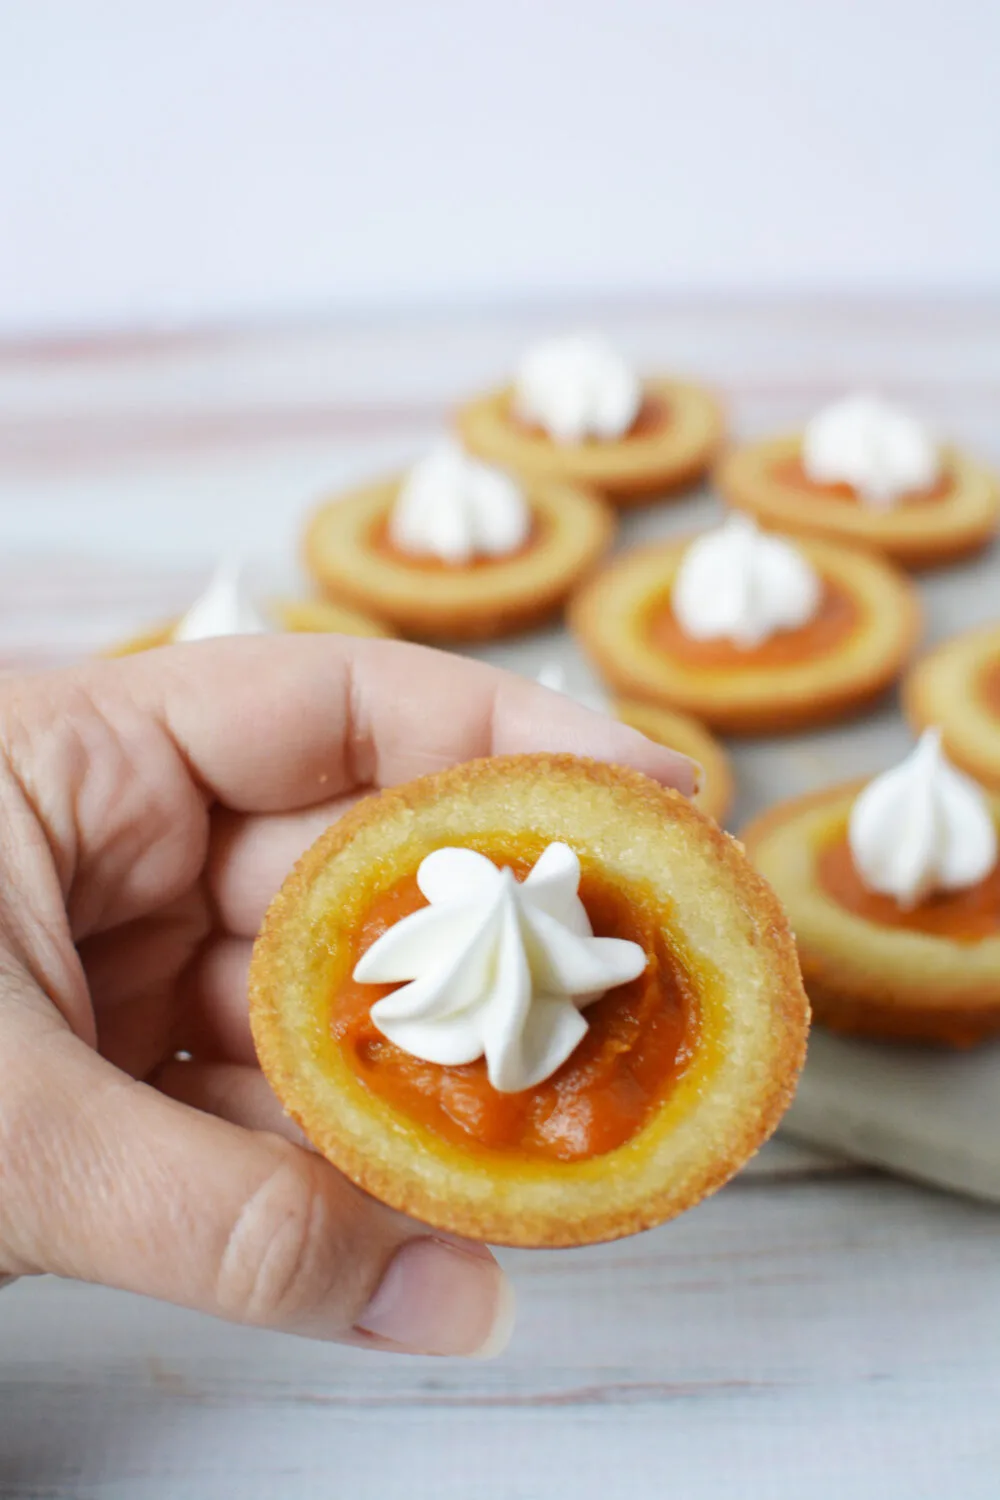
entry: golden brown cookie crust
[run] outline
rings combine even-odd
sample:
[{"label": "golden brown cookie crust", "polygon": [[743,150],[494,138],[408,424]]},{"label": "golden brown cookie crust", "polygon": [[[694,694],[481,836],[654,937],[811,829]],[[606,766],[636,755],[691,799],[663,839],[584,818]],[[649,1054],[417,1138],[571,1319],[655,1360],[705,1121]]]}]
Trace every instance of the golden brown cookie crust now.
[{"label": "golden brown cookie crust", "polygon": [[685,754],[699,763],[703,772],[702,786],[692,800],[699,809],[722,825],[732,805],[735,791],[733,774],[729,759],[723,747],[700,722],[689,715],[632,699],[616,699],[612,705],[612,710],[618,719],[656,742]]},{"label": "golden brown cookie crust", "polygon": [[333,598],[370,611],[416,639],[467,641],[490,639],[541,624],[559,611],[568,595],[591,570],[612,542],[614,515],[604,503],[586,491],[555,483],[533,483],[527,491],[538,537],[525,551],[465,568],[423,568],[373,548],[370,540],[387,518],[401,482],[398,477],[353,491],[321,506],[309,520],[304,539],[304,563],[317,584]]},{"label": "golden brown cookie crust", "polygon": [[909,671],[903,686],[903,708],[915,730],[940,724],[944,748],[952,761],[988,787],[1000,789],[1000,709],[990,705],[984,694],[984,680],[989,672],[1000,669],[1000,622],[956,634],[920,658]]},{"label": "golden brown cookie crust", "polygon": [[715,480],[726,500],[772,529],[854,543],[876,549],[907,568],[920,569],[947,563],[982,549],[995,534],[1000,523],[1000,484],[990,471],[952,448],[944,449],[944,459],[954,481],[951,491],[937,500],[900,505],[884,512],[828,496],[803,494],[774,478],[774,466],[799,457],[802,436],[795,434],[748,445],[724,455],[716,469]]},{"label": "golden brown cookie crust", "polygon": [[[389,627],[372,618],[352,609],[320,599],[297,599],[273,598],[267,602],[266,611],[276,630],[291,633],[334,633],[367,638],[391,638],[394,633]],[[101,654],[112,658],[134,654],[171,644],[173,631],[178,621],[174,619],[157,625],[129,639],[107,649]]]},{"label": "golden brown cookie crust", "polygon": [[724,421],[721,408],[714,396],[698,385],[661,378],[650,378],[643,382],[646,396],[667,406],[671,420],[660,429],[618,440],[559,445],[544,434],[520,428],[509,419],[513,390],[509,385],[470,401],[456,413],[456,424],[467,449],[481,458],[516,471],[529,480],[562,481],[591,487],[619,506],[636,503],[690,486],[703,476],[719,452],[724,436]]},{"label": "golden brown cookie crust", "polygon": [[365,638],[394,638],[395,633],[390,626],[372,616],[337,602],[320,599],[272,599],[269,604],[269,612],[276,617],[283,631],[294,633],[336,633]]},{"label": "golden brown cookie crust", "polygon": [[[383,1201],[438,1228],[494,1243],[547,1246],[581,1244],[631,1234],[684,1211],[726,1181],[772,1132],[790,1101],[804,1055],[809,1014],[791,937],[779,903],[733,841],[679,795],[629,770],[565,756],[530,755],[471,762],[367,799],[340,820],[304,855],[271,905],[255,947],[250,976],[251,1024],[262,1067],[286,1109],[319,1149],[354,1182]],[[638,1134],[620,1148],[589,1160],[541,1162],[454,1144],[404,1116],[365,1087],[338,1050],[326,1023],[324,982],[369,898],[373,868],[383,889],[447,841],[499,833],[567,841],[607,879],[642,883],[672,912],[671,941],[697,957],[700,992],[699,1039],[687,1070]]]},{"label": "golden brown cookie crust", "polygon": [[[748,855],[783,900],[796,939],[805,982],[817,1022],[835,1031],[878,1038],[969,1046],[1000,1031],[1000,936],[969,945],[912,930],[881,926],[843,908],[823,889],[817,874],[817,853],[844,829],[852,802],[865,785],[863,779],[781,803],[750,823],[742,835]],[[1000,823],[1000,798],[993,798],[994,813]]]},{"label": "golden brown cookie crust", "polygon": [[919,637],[922,616],[917,591],[908,578],[879,556],[812,537],[799,540],[799,548],[824,578],[849,594],[860,615],[856,627],[833,651],[781,666],[754,666],[750,660],[730,670],[703,667],[671,655],[648,637],[648,614],[667,595],[691,537],[681,537],[619,555],[576,595],[570,608],[570,624],[581,645],[602,676],[622,695],[679,709],[726,733],[781,733],[838,719],[861,709],[896,680]]}]

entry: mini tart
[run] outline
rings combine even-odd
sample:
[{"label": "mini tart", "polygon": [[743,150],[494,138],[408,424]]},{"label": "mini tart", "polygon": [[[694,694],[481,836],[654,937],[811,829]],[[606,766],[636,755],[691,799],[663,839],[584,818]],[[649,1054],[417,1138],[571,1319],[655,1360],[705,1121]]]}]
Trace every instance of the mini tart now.
[{"label": "mini tart", "polygon": [[944,749],[951,760],[987,787],[1000,788],[1000,622],[957,634],[918,660],[903,683],[903,707],[914,728],[941,725]]},{"label": "mini tart", "polygon": [[620,694],[677,708],[730,733],[778,733],[832,720],[858,710],[897,678],[919,635],[920,609],[916,590],[907,578],[878,556],[817,539],[803,539],[797,544],[825,581],[824,603],[817,620],[797,631],[782,632],[757,649],[742,650],[726,642],[694,642],[683,636],[670,611],[670,589],[691,537],[681,537],[623,554],[586,585],[573,601],[569,619],[581,645],[604,677]]},{"label": "mini tart", "polygon": [[915,493],[888,511],[880,511],[862,504],[851,486],[818,484],[810,481],[801,468],[801,438],[797,435],[772,439],[735,450],[721,460],[714,479],[729,504],[752,514],[763,524],[777,530],[854,542],[878,550],[906,567],[918,569],[946,563],[983,548],[995,534],[1000,518],[1000,484],[991,472],[949,447],[943,451],[944,480],[932,491]]},{"label": "mini tart", "polygon": [[612,542],[614,516],[600,500],[585,491],[557,483],[532,483],[528,495],[534,529],[526,545],[507,557],[478,559],[467,565],[449,565],[436,559],[403,554],[387,542],[387,522],[401,482],[397,478],[357,489],[320,507],[309,521],[304,540],[305,565],[320,587],[334,598],[370,611],[415,638],[466,641],[490,639],[539,624],[558,612],[570,592],[591,569]]},{"label": "mini tart", "polygon": [[557,443],[544,430],[526,425],[514,415],[512,385],[476,398],[457,411],[456,424],[467,450],[481,458],[516,471],[530,481],[564,481],[591,487],[618,505],[626,505],[689,486],[700,479],[717,456],[725,432],[720,404],[705,390],[695,385],[655,377],[644,381],[644,403],[633,429],[617,440],[590,439],[576,444]]},{"label": "mini tart", "polygon": [[[297,633],[334,633],[360,637],[389,638],[394,634],[387,626],[355,610],[320,599],[270,599],[265,611],[280,632]],[[138,635],[107,649],[102,654],[108,657],[120,657],[171,644],[178,619],[156,625]]]},{"label": "mini tart", "polygon": [[616,718],[656,742],[685,754],[700,764],[703,774],[700,788],[692,800],[701,811],[721,824],[730,810],[734,796],[734,779],[729,759],[724,749],[702,724],[688,715],[632,699],[617,699],[611,706]]},{"label": "mini tart", "polygon": [[[748,855],[782,899],[796,938],[804,977],[816,1020],[832,1030],[871,1037],[969,1046],[1000,1031],[1000,873],[995,873],[972,892],[936,897],[893,925],[887,913],[898,911],[892,898],[871,896],[855,911],[831,893],[823,874],[823,861],[833,850],[842,868],[850,859],[844,844],[851,805],[866,783],[859,781],[782,803],[752,822],[742,835]],[[987,934],[961,940],[946,934],[950,930]],[[994,814],[1000,824],[1000,798],[993,798]]]},{"label": "mini tart", "polygon": [[[444,1230],[492,1242],[526,1246],[576,1245],[628,1235],[679,1214],[725,1182],[773,1131],[791,1098],[804,1055],[809,1012],[789,931],[778,902],[733,841],[680,796],[631,771],[566,756],[506,756],[469,763],[365,800],[327,831],[302,859],[274,900],[255,946],[249,980],[251,1024],[261,1064],[280,1100],[319,1150],[359,1186],[395,1208]],[[424,856],[444,844],[474,847],[500,862],[531,861],[555,839],[570,843],[582,862],[581,896],[646,923],[650,964],[635,986],[654,985],[654,1028],[669,993],[684,994],[684,1042],[627,1140],[573,1160],[482,1143],[457,1129],[433,1127],[379,1092],[359,1071],[365,1054],[337,1041],[338,1009],[358,951],[358,934],[378,900],[412,877]],[[580,1054],[599,1024],[610,1034],[612,1068],[632,1066],[622,1077],[625,1096],[639,1088],[635,1033],[622,1029],[627,985],[596,1001]],[[563,1108],[583,1069],[583,1119],[588,1129],[596,1118],[586,1103],[590,1061],[575,1070],[575,1053],[553,1078],[540,1086]],[[537,1091],[502,1096],[490,1090],[480,1061],[459,1070],[420,1065],[440,1086],[475,1076],[493,1099],[527,1109]],[[380,1056],[389,1067],[412,1061],[375,1034]],[[581,1118],[571,1093],[570,1120]]]}]

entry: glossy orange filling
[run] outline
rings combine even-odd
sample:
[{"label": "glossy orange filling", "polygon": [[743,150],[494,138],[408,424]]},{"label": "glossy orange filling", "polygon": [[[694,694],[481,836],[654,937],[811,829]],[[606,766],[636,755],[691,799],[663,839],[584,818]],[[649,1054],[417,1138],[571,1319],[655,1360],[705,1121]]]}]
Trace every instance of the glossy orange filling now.
[{"label": "glossy orange filling", "polygon": [[[453,1142],[549,1160],[578,1161],[611,1151],[634,1136],[685,1069],[697,1042],[698,1012],[694,983],[663,937],[663,912],[649,899],[624,893],[593,872],[584,871],[579,890],[596,935],[618,937],[641,943],[649,958],[644,974],[586,1007],[589,1030],[571,1057],[548,1081],[517,1094],[500,1094],[489,1084],[484,1060],[456,1067],[427,1063],[408,1054],[383,1037],[370,1018],[370,1006],[396,986],[359,984],[348,978],[336,988],[331,1007],[331,1030],[355,1074],[376,1094],[416,1122]],[[358,931],[347,972],[388,927],[426,904],[411,873],[372,900]],[[536,858],[513,857],[506,851],[496,862],[509,865],[522,880]]]},{"label": "glossy orange filling", "polygon": [[410,553],[395,545],[390,536],[388,515],[383,515],[372,528],[368,540],[372,551],[406,567],[433,573],[467,571],[485,567],[494,567],[522,557],[534,550],[539,544],[546,532],[546,526],[537,516],[533,516],[529,534],[520,547],[501,556],[476,556],[467,562],[453,563],[432,555]]},{"label": "glossy orange filling", "polygon": [[750,667],[767,669],[789,666],[834,652],[856,628],[862,613],[852,593],[828,579],[825,583],[819,610],[811,621],[798,629],[779,632],[755,648],[742,648],[727,639],[695,640],[684,633],[668,601],[655,603],[650,612],[648,635],[653,645],[669,655],[699,669],[730,671]]},{"label": "glossy orange filling", "polygon": [[[645,394],[633,425],[621,437],[609,440],[590,436],[583,439],[582,445],[605,445],[622,442],[638,438],[648,438],[660,433],[671,424],[672,415],[668,401],[662,397],[651,394]],[[512,402],[507,413],[511,424],[524,434],[544,441],[555,441],[544,428],[519,416]]]},{"label": "glossy orange filling", "polygon": [[[855,487],[846,483],[824,483],[813,480],[806,472],[799,454],[775,462],[771,471],[772,478],[782,485],[806,492],[811,496],[857,504],[861,504],[861,497]],[[953,481],[947,471],[943,471],[934,486],[905,493],[897,503],[905,505],[936,502],[946,497],[953,488]]]},{"label": "glossy orange filling", "polygon": [[994,716],[1000,719],[1000,658],[995,661],[989,663],[981,679],[981,692],[982,700],[985,705]]},{"label": "glossy orange filling", "polygon": [[1000,862],[981,883],[963,890],[935,894],[911,909],[903,908],[891,897],[872,892],[864,885],[854,863],[845,830],[820,853],[817,866],[818,877],[823,890],[844,909],[876,925],[909,930],[949,939],[957,943],[975,943],[1000,934]]}]

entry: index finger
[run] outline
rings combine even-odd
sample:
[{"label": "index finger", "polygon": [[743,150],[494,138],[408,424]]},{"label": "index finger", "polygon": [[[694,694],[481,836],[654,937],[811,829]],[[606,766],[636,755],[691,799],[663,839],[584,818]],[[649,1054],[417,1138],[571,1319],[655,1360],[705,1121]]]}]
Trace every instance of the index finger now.
[{"label": "index finger", "polygon": [[636,731],[533,682],[470,659],[399,642],[332,636],[286,636],[232,638],[181,645],[102,665],[99,671],[116,675],[133,701],[161,721],[193,772],[214,798],[238,812],[271,812],[301,809],[362,787],[394,785],[462,761],[485,755],[534,751],[569,752],[626,764],[689,795],[696,789],[696,767],[687,757],[649,741]]}]

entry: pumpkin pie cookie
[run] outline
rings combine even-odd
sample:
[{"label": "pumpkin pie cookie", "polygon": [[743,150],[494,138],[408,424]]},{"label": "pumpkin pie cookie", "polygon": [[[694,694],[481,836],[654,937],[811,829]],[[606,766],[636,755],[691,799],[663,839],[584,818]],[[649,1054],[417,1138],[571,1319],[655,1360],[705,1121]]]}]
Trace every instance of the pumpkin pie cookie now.
[{"label": "pumpkin pie cookie", "polygon": [[742,834],[748,854],[782,900],[796,936],[804,978],[817,1021],[836,1031],[873,1037],[967,1046],[1000,1032],[1000,867],[997,860],[1000,795],[989,797],[943,759],[938,733],[929,730],[915,752],[901,765],[868,785],[853,782],[780,804],[752,823]]},{"label": "pumpkin pie cookie", "polygon": [[1000,623],[994,623],[954,635],[917,661],[905,679],[903,689],[904,708],[911,723],[919,729],[935,723],[942,727],[944,745],[950,758],[984,785],[1000,789]]},{"label": "pumpkin pie cookie", "polygon": [[544,1246],[581,1244],[628,1235],[682,1212],[726,1181],[774,1129],[791,1096],[803,1056],[809,1015],[791,937],[777,901],[732,840],[679,795],[631,771],[566,756],[506,756],[466,764],[365,800],[327,831],[300,861],[269,909],[249,971],[251,1024],[262,1067],[283,1104],[319,1150],[361,1187],[391,1206],[447,1231],[497,1243]]},{"label": "pumpkin pie cookie", "polygon": [[551,340],[529,350],[513,383],[474,399],[458,410],[456,422],[468,451],[516,471],[530,481],[564,482],[591,487],[618,505],[626,505],[690,486],[702,477],[718,453],[723,437],[723,413],[713,396],[697,385],[660,377],[641,378],[611,349],[598,339],[575,337]]},{"label": "pumpkin pie cookie", "polygon": [[217,571],[205,593],[184,616],[151,627],[137,636],[109,648],[104,654],[113,657],[129,655],[181,641],[233,635],[275,632],[314,633],[334,633],[365,637],[387,637],[393,632],[377,621],[354,610],[320,599],[270,599],[262,612],[245,595],[238,569],[224,563]]},{"label": "pumpkin pie cookie", "polygon": [[777,437],[738,448],[721,459],[715,478],[727,502],[756,516],[765,525],[783,531],[845,540],[874,548],[909,568],[933,567],[979,550],[993,538],[1000,520],[1000,485],[993,473],[952,446],[937,446],[910,415],[872,397],[852,397],[820,411],[800,434]]},{"label": "pumpkin pie cookie", "polygon": [[899,674],[920,632],[920,611],[915,587],[889,563],[875,555],[817,538],[792,541],[758,532],[750,519],[735,514],[716,530],[691,538],[676,538],[621,555],[579,592],[571,607],[570,622],[586,654],[619,694],[683,711],[720,730],[735,733],[777,733],[825,722],[857,711],[884,690]]},{"label": "pumpkin pie cookie", "polygon": [[309,521],[304,542],[305,565],[321,589],[332,598],[369,611],[414,638],[465,641],[489,639],[537,625],[556,613],[610,544],[615,523],[611,511],[589,492],[564,483],[532,481],[523,485],[505,473],[468,457],[453,444],[443,444],[404,476],[365,486],[324,504]]}]

